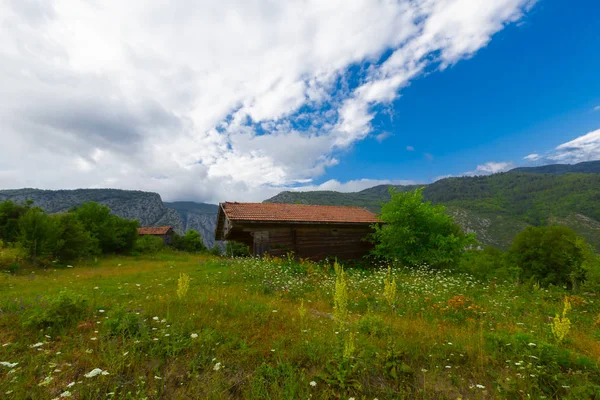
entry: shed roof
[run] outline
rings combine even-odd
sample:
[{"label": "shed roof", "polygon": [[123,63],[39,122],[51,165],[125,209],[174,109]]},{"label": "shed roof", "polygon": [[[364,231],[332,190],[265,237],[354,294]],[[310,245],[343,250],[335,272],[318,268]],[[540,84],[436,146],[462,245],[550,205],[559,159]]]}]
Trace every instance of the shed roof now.
[{"label": "shed roof", "polygon": [[164,235],[168,233],[172,228],[171,226],[155,226],[153,227],[142,227],[138,228],[138,234],[141,235]]},{"label": "shed roof", "polygon": [[332,206],[316,205],[269,203],[236,203],[226,202],[220,204],[222,210],[229,220],[236,221],[277,222],[300,222],[331,223],[374,223],[378,222],[377,215],[363,208],[350,206]]}]

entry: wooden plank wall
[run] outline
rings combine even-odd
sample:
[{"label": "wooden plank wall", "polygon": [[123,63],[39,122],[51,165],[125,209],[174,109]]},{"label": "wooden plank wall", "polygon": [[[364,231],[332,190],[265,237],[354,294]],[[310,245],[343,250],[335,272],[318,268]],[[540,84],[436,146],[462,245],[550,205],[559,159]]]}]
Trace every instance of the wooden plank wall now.
[{"label": "wooden plank wall", "polygon": [[[321,260],[325,258],[336,258],[340,260],[359,259],[370,251],[372,247],[370,243],[363,240],[371,231],[369,227],[301,226],[288,226],[286,227],[264,227],[254,230],[256,238],[260,238],[261,245],[255,244],[254,249],[263,249],[273,256],[283,257],[290,251],[302,258],[308,258],[314,260]],[[268,240],[262,232],[268,232]]]}]

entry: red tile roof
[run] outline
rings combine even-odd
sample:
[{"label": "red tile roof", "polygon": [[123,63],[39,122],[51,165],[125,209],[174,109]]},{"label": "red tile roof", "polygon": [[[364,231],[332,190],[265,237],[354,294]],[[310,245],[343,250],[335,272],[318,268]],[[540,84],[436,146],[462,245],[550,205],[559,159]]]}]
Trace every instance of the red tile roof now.
[{"label": "red tile roof", "polygon": [[169,226],[157,226],[155,227],[142,227],[138,228],[138,234],[141,235],[163,235],[167,234],[170,229],[173,227]]},{"label": "red tile roof", "polygon": [[373,223],[378,222],[377,215],[361,207],[338,206],[309,205],[299,204],[263,203],[238,203],[224,202],[221,206],[226,216],[232,221],[289,222],[312,222],[335,223]]}]

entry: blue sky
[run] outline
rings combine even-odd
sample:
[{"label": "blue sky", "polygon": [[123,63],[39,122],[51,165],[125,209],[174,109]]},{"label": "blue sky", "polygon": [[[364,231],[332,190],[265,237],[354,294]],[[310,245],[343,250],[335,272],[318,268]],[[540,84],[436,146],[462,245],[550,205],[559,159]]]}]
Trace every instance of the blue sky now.
[{"label": "blue sky", "polygon": [[[471,58],[446,69],[418,78],[402,91],[402,97],[394,101],[389,114],[378,114],[373,123],[377,131],[391,132],[391,136],[380,143],[373,139],[360,142],[342,158],[340,164],[330,169],[326,179],[351,180],[366,175],[375,179],[403,179],[427,182],[449,174],[458,175],[491,161],[530,165],[522,158],[532,153],[546,153],[563,143],[600,128],[600,110],[594,110],[600,103],[600,32],[597,25],[600,12],[600,2],[586,1],[574,7],[561,0],[539,1],[520,23],[511,25],[495,35],[490,43]],[[406,151],[408,145],[414,147],[414,151]]]},{"label": "blue sky", "polygon": [[285,190],[331,190],[354,191],[380,184],[435,181],[441,177],[486,174],[503,171],[518,165],[569,163],[600,159],[600,35],[595,23],[600,12],[600,3],[587,0],[574,4],[555,0],[290,0],[284,2],[233,0],[141,0],[92,2],[80,0],[32,2],[8,0],[0,8],[0,115],[3,145],[0,149],[0,188],[34,187],[43,189],[116,188],[157,192],[166,200],[188,200],[214,203],[222,201],[261,201]]}]

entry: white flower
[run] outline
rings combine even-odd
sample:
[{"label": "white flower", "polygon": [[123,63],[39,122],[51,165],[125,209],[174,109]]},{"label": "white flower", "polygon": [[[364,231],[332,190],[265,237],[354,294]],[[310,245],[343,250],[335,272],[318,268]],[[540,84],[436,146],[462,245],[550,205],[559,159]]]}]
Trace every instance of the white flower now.
[{"label": "white flower", "polygon": [[194,333],[193,333],[189,336],[193,339],[194,339],[198,338],[198,334]]},{"label": "white flower", "polygon": [[153,319],[153,320],[158,321],[159,319],[159,317],[158,316],[154,316]]},{"label": "white flower", "polygon": [[71,392],[67,390],[67,391],[64,392],[60,394],[60,397],[63,398],[71,397]]},{"label": "white flower", "polygon": [[451,366],[447,365],[449,366],[445,366],[445,368],[450,369],[453,367]]},{"label": "white flower", "polygon": [[13,363],[2,361],[4,362],[0,362],[0,365],[10,368],[12,368],[18,365],[18,363]]},{"label": "white flower", "polygon": [[38,384],[38,386],[46,386],[50,384],[52,382],[53,378],[54,377],[48,376],[43,381]]},{"label": "white flower", "polygon": [[480,384],[476,384],[476,387],[480,389],[485,389],[485,386]]},{"label": "white flower", "polygon": [[45,343],[39,342],[30,346],[32,348],[36,348],[41,346]]},{"label": "white flower", "polygon": [[68,388],[70,388],[75,385],[75,382],[72,382],[68,384],[67,387]]},{"label": "white flower", "polygon": [[97,340],[97,338],[96,337],[92,337],[92,338],[89,339],[93,341]]},{"label": "white flower", "polygon": [[310,386],[314,387],[318,384],[314,381],[312,381],[308,384],[310,384]]},{"label": "white flower", "polygon": [[532,347],[537,346],[535,343],[528,343],[528,346]]},{"label": "white flower", "polygon": [[100,309],[99,311],[100,313],[104,313],[106,311],[104,309]]},{"label": "white flower", "polygon": [[214,365],[213,370],[216,371],[217,371],[221,369],[221,364],[222,363],[218,362]]},{"label": "white flower", "polygon": [[68,265],[65,267],[69,268],[73,268],[73,266],[72,265]]},{"label": "white flower", "polygon": [[107,375],[110,374],[106,371],[103,371],[103,370],[99,368],[96,368],[84,375],[87,378],[91,378],[97,376],[101,374],[103,375]]}]

